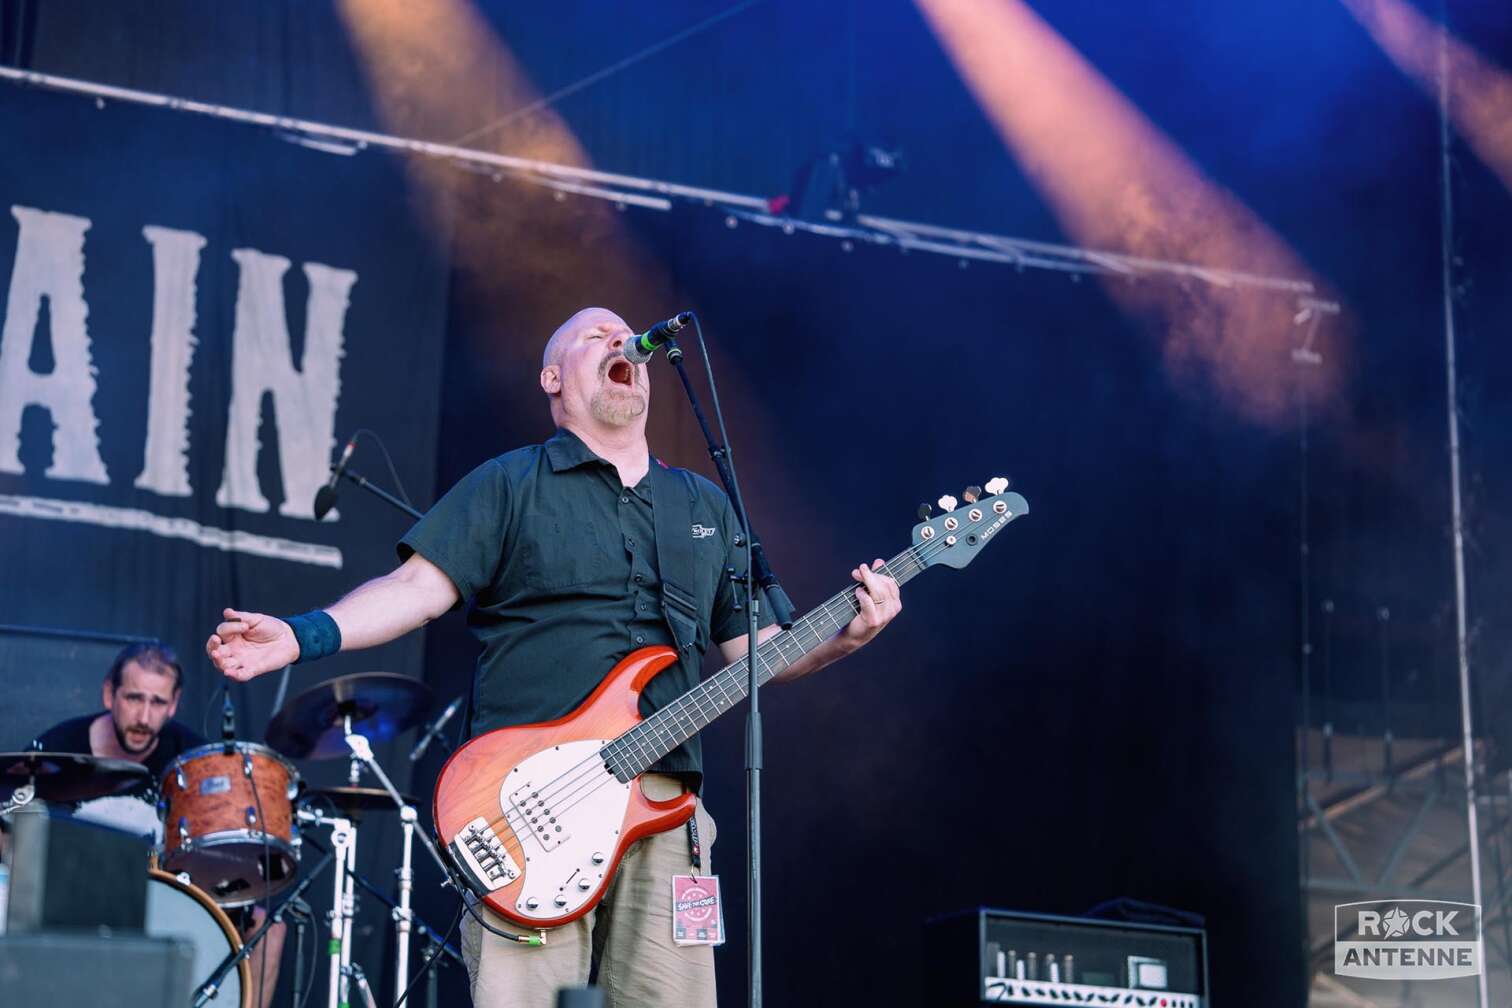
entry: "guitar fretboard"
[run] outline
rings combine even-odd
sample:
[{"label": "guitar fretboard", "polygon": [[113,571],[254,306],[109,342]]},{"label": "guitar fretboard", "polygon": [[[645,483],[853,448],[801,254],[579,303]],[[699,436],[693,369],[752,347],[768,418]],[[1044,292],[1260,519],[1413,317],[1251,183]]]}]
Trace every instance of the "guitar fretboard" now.
[{"label": "guitar fretboard", "polygon": [[[648,769],[659,759],[745,699],[749,691],[748,657],[742,657],[662,708],[600,750],[606,764],[619,780],[628,781]],[[830,638],[854,618],[859,608],[853,584],[795,622],[792,628],[768,639],[756,648],[758,686],[763,685]],[[910,547],[883,565],[879,573],[889,575],[902,585],[927,568],[919,554],[920,546]]]}]

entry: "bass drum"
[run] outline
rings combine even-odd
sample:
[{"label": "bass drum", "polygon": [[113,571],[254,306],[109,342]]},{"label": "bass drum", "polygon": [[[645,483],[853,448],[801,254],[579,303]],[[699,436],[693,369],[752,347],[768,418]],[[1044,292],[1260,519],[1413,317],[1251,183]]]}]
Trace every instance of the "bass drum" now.
[{"label": "bass drum", "polygon": [[[164,871],[150,869],[148,886],[146,932],[152,937],[171,937],[190,942],[194,948],[193,976],[196,989],[213,973],[227,955],[241,949],[240,937],[227,914],[201,890]],[[250,964],[245,959],[224,981],[214,1002],[218,1005],[252,1008]]]}]

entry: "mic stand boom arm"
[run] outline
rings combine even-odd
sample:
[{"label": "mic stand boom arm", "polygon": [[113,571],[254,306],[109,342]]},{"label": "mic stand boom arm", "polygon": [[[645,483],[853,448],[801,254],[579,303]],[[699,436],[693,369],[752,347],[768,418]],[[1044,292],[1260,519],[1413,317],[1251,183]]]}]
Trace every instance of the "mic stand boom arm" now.
[{"label": "mic stand boom arm", "polygon": [[422,513],[371,482],[361,475],[350,468],[341,471],[341,477],[353,483],[413,518],[418,520],[423,517]]}]

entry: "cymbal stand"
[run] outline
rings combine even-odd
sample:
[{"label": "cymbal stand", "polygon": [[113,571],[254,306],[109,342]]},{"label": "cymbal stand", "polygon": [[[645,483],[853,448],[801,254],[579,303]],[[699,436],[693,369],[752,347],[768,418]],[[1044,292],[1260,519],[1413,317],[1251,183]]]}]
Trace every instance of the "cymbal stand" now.
[{"label": "cymbal stand", "polygon": [[412,927],[411,894],[413,885],[412,842],[417,837],[441,870],[444,877],[451,878],[448,867],[424,830],[417,828],[417,813],[413,807],[406,803],[378,762],[366,737],[352,731],[351,720],[348,716],[344,721],[346,731],[345,740],[352,752],[353,780],[355,784],[360,764],[366,766],[393,800],[400,813],[403,832],[402,863],[397,873],[399,896],[398,905],[393,911],[398,937],[398,947],[395,959],[396,969],[396,991],[403,991],[409,984],[409,941]]},{"label": "cymbal stand", "polygon": [[351,978],[362,994],[366,1008],[377,1008],[375,1000],[361,965],[353,962],[348,968]]},{"label": "cymbal stand", "polygon": [[0,808],[0,815],[7,815],[27,805],[33,801],[36,793],[35,784],[35,778],[28,778],[28,782],[16,788],[12,795],[7,801],[3,808]]},{"label": "cymbal stand", "polygon": [[349,979],[351,975],[351,949],[355,908],[354,878],[356,863],[356,827],[350,819],[329,816],[306,808],[298,811],[297,816],[302,821],[331,828],[330,840],[334,857],[332,909],[329,913],[331,936],[329,963],[328,1008],[342,1008],[349,1004]]},{"label": "cymbal stand", "polygon": [[[424,941],[420,957],[423,970],[428,968],[432,960],[440,956],[465,968],[465,961],[453,946],[441,943],[442,935],[429,925],[417,914],[412,914],[412,932]],[[388,907],[396,916],[400,905],[386,893],[357,872],[354,877],[359,888]],[[439,1004],[438,969],[431,969],[426,977],[427,987],[427,1006],[434,1008]]]}]

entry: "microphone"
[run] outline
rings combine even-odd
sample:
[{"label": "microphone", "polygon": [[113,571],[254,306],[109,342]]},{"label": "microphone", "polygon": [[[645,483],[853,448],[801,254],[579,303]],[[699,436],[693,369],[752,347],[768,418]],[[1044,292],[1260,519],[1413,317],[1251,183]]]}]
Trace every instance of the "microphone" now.
[{"label": "microphone", "polygon": [[229,755],[233,748],[232,744],[236,738],[235,710],[228,688],[223,693],[223,714],[222,727],[224,752]]},{"label": "microphone", "polygon": [[692,323],[692,312],[681,312],[671,318],[657,323],[645,332],[636,336],[626,344],[622,352],[626,359],[633,364],[646,364],[657,350],[668,342],[676,334]]},{"label": "microphone", "polygon": [[463,695],[458,695],[428,727],[409,754],[409,760],[416,763],[424,754],[431,742],[439,737],[441,731],[448,721],[453,717],[463,701]]},{"label": "microphone", "polygon": [[328,483],[318,490],[313,503],[314,519],[320,521],[335,506],[337,495],[337,485],[348,464],[356,445],[358,435],[354,434],[346,443],[336,463],[331,469]]}]

